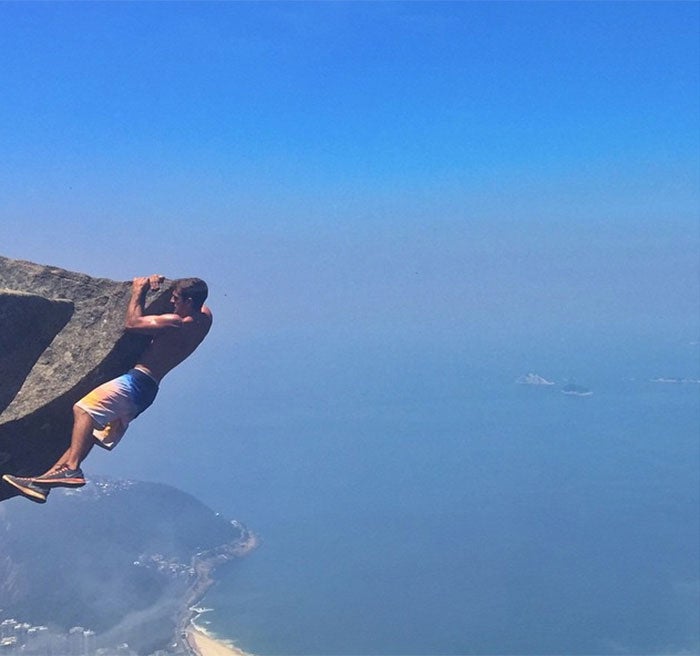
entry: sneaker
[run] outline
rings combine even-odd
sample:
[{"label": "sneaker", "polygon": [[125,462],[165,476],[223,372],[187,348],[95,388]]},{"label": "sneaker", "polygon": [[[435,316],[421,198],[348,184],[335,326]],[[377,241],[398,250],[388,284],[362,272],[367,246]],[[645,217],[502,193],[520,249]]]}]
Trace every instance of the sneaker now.
[{"label": "sneaker", "polygon": [[42,485],[34,482],[31,478],[21,477],[6,474],[1,478],[6,482],[18,489],[26,498],[38,503],[45,503],[50,490],[48,486]]},{"label": "sneaker", "polygon": [[31,477],[32,482],[42,485],[53,486],[76,487],[84,486],[86,482],[83,473],[80,468],[76,469],[69,469],[66,465],[62,465],[58,469],[50,471],[49,473],[39,476]]}]

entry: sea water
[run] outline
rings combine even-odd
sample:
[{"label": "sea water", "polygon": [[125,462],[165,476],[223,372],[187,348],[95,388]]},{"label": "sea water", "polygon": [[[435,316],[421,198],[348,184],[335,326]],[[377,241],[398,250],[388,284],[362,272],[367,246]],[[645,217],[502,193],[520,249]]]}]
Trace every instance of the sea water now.
[{"label": "sea water", "polygon": [[[700,648],[700,447],[700,386],[696,382],[654,383],[646,370],[638,377],[610,364],[606,371],[588,371],[584,381],[593,393],[584,397],[563,395],[561,379],[553,386],[518,385],[515,374],[440,377],[437,367],[431,375],[395,379],[392,393],[380,386],[333,403],[276,405],[279,423],[266,421],[256,437],[270,445],[269,463],[260,470],[271,492],[257,506],[252,499],[246,521],[263,539],[258,551],[222,568],[202,604],[212,609],[198,620],[216,636],[233,639],[241,648],[262,656],[301,654],[354,655],[697,653]],[[241,499],[225,512],[240,516]]]}]

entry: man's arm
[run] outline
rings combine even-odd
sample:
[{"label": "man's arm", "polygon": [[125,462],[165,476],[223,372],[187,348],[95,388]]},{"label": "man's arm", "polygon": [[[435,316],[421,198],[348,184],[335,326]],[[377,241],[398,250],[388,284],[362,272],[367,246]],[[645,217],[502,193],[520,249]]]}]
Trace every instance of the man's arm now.
[{"label": "man's arm", "polygon": [[125,331],[151,334],[156,333],[166,329],[182,327],[182,318],[176,314],[144,315],[145,299],[149,289],[158,290],[163,279],[162,276],[153,275],[149,277],[138,277],[133,279],[131,296],[127,308],[125,320]]}]

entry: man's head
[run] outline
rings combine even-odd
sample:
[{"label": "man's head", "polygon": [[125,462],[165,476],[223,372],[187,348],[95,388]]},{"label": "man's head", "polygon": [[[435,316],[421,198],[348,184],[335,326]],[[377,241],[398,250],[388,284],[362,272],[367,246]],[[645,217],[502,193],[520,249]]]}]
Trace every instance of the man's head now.
[{"label": "man's head", "polygon": [[208,295],[208,288],[206,283],[202,280],[198,278],[185,278],[176,280],[172,292],[173,301],[177,304],[180,303],[186,304],[191,303],[193,311],[200,311],[202,306]]}]

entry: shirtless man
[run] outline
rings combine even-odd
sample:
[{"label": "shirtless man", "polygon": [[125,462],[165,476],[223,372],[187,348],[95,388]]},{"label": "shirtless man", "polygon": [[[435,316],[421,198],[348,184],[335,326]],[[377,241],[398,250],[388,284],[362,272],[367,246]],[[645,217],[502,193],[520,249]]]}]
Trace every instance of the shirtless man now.
[{"label": "shirtless man", "polygon": [[81,399],[73,406],[74,420],[70,447],[47,472],[39,476],[21,477],[6,474],[2,478],[33,501],[44,503],[51,486],[81,487],[86,482],[80,466],[95,443],[111,451],[125,433],[129,422],[150,406],[157,394],[159,383],[166,374],[190,355],[207,335],[212,323],[212,312],[203,304],[208,294],[206,282],[196,278],[176,280],[172,292],[173,313],[157,315],[144,315],[144,304],[149,289],[157,291],[165,278],[157,275],[133,279],[131,297],[126,311],[125,331],[151,335],[151,342],[134,367],[125,374],[98,387]]}]

